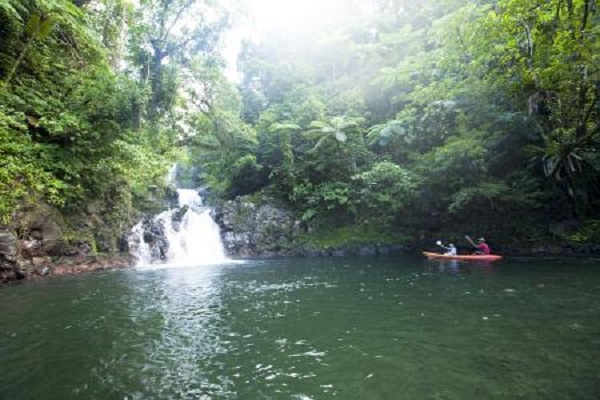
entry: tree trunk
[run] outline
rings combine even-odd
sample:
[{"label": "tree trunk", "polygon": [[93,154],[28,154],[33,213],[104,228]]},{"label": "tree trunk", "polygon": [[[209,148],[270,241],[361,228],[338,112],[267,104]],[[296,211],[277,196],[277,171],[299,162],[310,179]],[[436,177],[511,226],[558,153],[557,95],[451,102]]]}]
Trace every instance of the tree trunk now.
[{"label": "tree trunk", "polygon": [[4,85],[8,85],[15,73],[18,67],[22,61],[29,48],[33,42],[33,38],[29,38],[23,49],[19,55],[16,61],[4,82]]},{"label": "tree trunk", "polygon": [[149,120],[153,123],[157,119],[160,104],[162,99],[162,60],[164,57],[163,52],[159,48],[154,48],[154,54],[151,66],[150,67],[150,79],[152,92],[152,96],[149,109]]}]

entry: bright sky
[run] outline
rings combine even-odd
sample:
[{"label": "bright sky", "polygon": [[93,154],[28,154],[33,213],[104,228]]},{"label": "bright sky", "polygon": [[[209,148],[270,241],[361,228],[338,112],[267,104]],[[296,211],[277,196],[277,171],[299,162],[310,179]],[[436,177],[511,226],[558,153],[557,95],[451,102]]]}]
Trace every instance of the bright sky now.
[{"label": "bright sky", "polygon": [[304,26],[308,23],[321,22],[331,17],[331,13],[335,2],[324,0],[246,0],[247,6],[256,24],[258,30],[264,29],[267,30],[274,28],[289,30],[293,30]]},{"label": "bright sky", "polygon": [[304,30],[311,26],[318,26],[322,23],[336,18],[336,7],[344,3],[339,0],[243,0],[249,19],[248,21],[229,33],[226,39],[225,57],[228,63],[227,76],[234,80],[238,79],[236,68],[236,61],[242,39],[250,37],[256,40],[271,31],[276,31],[283,35]]}]

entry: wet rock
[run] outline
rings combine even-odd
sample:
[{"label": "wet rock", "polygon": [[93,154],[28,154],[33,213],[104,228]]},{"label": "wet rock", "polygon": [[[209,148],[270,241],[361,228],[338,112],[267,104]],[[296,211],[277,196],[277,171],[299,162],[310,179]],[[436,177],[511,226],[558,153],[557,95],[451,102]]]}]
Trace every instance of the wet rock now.
[{"label": "wet rock", "polygon": [[18,241],[16,236],[9,227],[2,226],[0,229],[0,282],[6,282],[17,279],[22,279],[22,274],[18,264],[19,260],[18,255],[19,250],[18,247]]},{"label": "wet rock", "polygon": [[374,246],[377,255],[381,255],[385,256],[390,255],[405,254],[411,251],[415,251],[420,252],[424,247],[419,245],[416,249],[412,249],[406,246],[397,244],[378,244]]},{"label": "wet rock", "polygon": [[359,255],[364,256],[373,256],[377,254],[377,252],[375,246],[363,246],[359,248]]},{"label": "wet rock", "polygon": [[212,216],[220,228],[222,239],[228,255],[235,257],[264,257],[269,255],[284,256],[294,256],[321,257],[374,256],[380,254],[402,253],[405,249],[401,246],[375,245],[360,243],[354,243],[328,248],[323,248],[314,244],[307,244],[303,239],[312,231],[307,223],[299,220],[290,208],[278,201],[264,197],[259,201],[252,200],[250,196],[241,196],[232,201],[228,201],[216,208]]},{"label": "wet rock", "polygon": [[299,254],[305,257],[319,257],[321,256],[321,252],[319,249],[309,248],[302,248]]},{"label": "wet rock", "polygon": [[50,256],[63,254],[67,244],[64,238],[64,228],[65,224],[63,219],[59,212],[53,207],[43,204],[39,204],[33,209],[22,213],[19,219],[21,225],[20,230],[26,234],[22,241],[27,242],[27,250],[30,256],[43,255],[48,255]]},{"label": "wet rock", "polygon": [[17,275],[15,271],[11,269],[3,269],[1,270],[0,271],[0,282],[6,283],[7,282],[17,279]]},{"label": "wet rock", "polygon": [[[165,260],[168,253],[169,246],[163,221],[151,219],[150,217],[146,217],[142,223],[143,234],[142,239],[149,247],[152,258],[156,259]],[[130,240],[130,244],[134,246],[139,245]]]},{"label": "wet rock", "polygon": [[208,198],[211,194],[211,192],[209,188],[205,187],[200,187],[198,190],[198,194],[204,199]]},{"label": "wet rock", "polygon": [[129,248],[128,233],[124,232],[119,236],[118,243],[118,251],[121,253],[129,253]]},{"label": "wet rock", "polygon": [[100,253],[117,253],[117,247],[118,235],[110,226],[102,226],[97,228],[94,233],[94,239],[96,251]]},{"label": "wet rock", "polygon": [[18,250],[18,242],[16,236],[7,228],[0,228],[0,259],[10,262],[16,262]]},{"label": "wet rock", "polygon": [[181,223],[184,217],[188,210],[188,206],[184,206],[180,208],[179,208],[173,213],[171,218],[173,227],[176,231],[180,231]]},{"label": "wet rock", "polygon": [[570,219],[562,221],[549,225],[548,230],[551,234],[561,238],[564,238],[571,234],[577,232],[583,225],[581,221],[574,219]]},{"label": "wet rock", "polygon": [[63,257],[59,259],[52,265],[41,268],[37,268],[35,273],[42,276],[53,275],[57,276],[64,275],[79,274],[83,273],[115,269],[122,269],[133,265],[133,258],[127,255],[125,256],[89,256]]},{"label": "wet rock", "polygon": [[17,268],[22,271],[26,274],[31,271],[35,271],[35,267],[33,263],[29,260],[20,260],[17,265]]},{"label": "wet rock", "polygon": [[268,199],[258,203],[251,201],[246,197],[240,197],[235,200],[226,202],[214,212],[212,216],[219,226],[226,251],[229,255],[237,257],[262,257],[296,255],[300,254],[294,241],[301,228],[292,211],[283,205]]},{"label": "wet rock", "polygon": [[52,262],[51,258],[47,256],[42,256],[44,257],[32,257],[31,260],[32,263],[35,268],[43,266],[47,266],[51,264]]},{"label": "wet rock", "polygon": [[346,249],[335,249],[331,251],[330,255],[334,257],[344,257],[348,255]]},{"label": "wet rock", "polygon": [[389,246],[390,252],[392,254],[401,254],[407,251],[408,250],[404,247],[406,246],[398,245],[391,245],[393,246]]},{"label": "wet rock", "polygon": [[378,255],[389,255],[391,252],[391,250],[389,246],[378,245],[376,249]]}]

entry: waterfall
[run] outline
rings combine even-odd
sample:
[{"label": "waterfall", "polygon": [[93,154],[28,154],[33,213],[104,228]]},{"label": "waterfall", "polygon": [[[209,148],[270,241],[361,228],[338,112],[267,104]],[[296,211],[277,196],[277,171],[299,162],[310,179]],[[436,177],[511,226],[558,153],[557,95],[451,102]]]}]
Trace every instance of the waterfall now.
[{"label": "waterfall", "polygon": [[138,258],[138,266],[154,264],[185,265],[203,265],[223,263],[227,261],[220,235],[219,227],[213,220],[210,214],[210,208],[204,206],[202,199],[196,190],[188,189],[177,189],[178,197],[178,207],[161,213],[152,219],[147,218],[139,222],[133,229],[129,239],[131,252]]}]

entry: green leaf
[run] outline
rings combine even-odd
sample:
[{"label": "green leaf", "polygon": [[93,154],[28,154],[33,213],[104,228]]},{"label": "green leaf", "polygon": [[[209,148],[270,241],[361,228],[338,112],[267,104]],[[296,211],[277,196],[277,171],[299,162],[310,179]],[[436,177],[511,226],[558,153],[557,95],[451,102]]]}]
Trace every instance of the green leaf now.
[{"label": "green leaf", "polygon": [[41,17],[39,14],[35,13],[29,19],[26,26],[26,33],[31,37],[37,37],[40,29]]},{"label": "green leaf", "polygon": [[55,26],[55,21],[51,18],[44,20],[41,24],[39,30],[39,34],[38,39],[42,40],[50,35]]},{"label": "green leaf", "polygon": [[345,143],[347,139],[347,135],[344,132],[338,131],[337,132],[336,130],[335,135],[336,140],[343,143],[344,141]]}]

